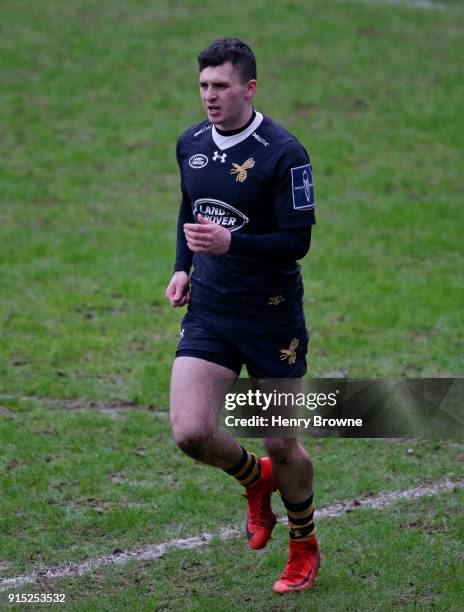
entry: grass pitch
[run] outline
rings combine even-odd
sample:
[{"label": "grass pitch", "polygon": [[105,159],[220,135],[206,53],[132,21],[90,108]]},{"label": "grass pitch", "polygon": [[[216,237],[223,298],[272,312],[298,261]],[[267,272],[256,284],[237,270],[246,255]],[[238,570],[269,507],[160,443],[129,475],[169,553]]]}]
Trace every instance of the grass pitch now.
[{"label": "grass pitch", "polygon": [[[447,10],[423,10],[392,3],[284,2],[273,5],[260,0],[237,6],[225,2],[85,0],[3,1],[2,6],[2,60],[0,200],[0,579],[48,566],[189,535],[242,522],[244,509],[237,486],[217,471],[192,464],[172,445],[166,415],[169,374],[181,313],[170,309],[162,296],[173,264],[175,228],[179,195],[174,150],[177,136],[189,125],[204,118],[197,94],[196,54],[214,37],[233,34],[248,41],[258,56],[259,81],[256,107],[287,127],[306,145],[313,162],[318,209],[311,253],[303,262],[308,322],[311,332],[309,363],[313,376],[342,371],[353,377],[461,376],[463,369],[462,267],[462,161],[463,11],[460,3],[447,1]],[[158,561],[102,570],[77,579],[22,587],[20,592],[65,592],[70,610],[126,609],[367,609],[463,609],[461,492],[450,492],[433,498],[401,503],[380,511],[366,510],[321,522],[319,530],[326,557],[314,590],[291,598],[274,597],[269,588],[284,563],[286,531],[280,525],[268,551],[255,555],[238,539],[189,552],[173,551]],[[315,460],[317,505],[462,474],[463,447],[455,441],[305,441]]]}]

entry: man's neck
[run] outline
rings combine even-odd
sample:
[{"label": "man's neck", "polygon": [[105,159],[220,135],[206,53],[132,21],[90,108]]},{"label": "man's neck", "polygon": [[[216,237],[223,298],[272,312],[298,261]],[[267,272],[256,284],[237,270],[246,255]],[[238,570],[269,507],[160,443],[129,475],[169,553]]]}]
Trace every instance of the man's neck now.
[{"label": "man's neck", "polygon": [[242,126],[235,129],[229,130],[225,130],[221,129],[217,126],[214,127],[218,133],[223,136],[232,136],[241,132],[248,128],[254,120],[256,116],[256,113],[253,107],[251,109],[251,113],[250,117]]}]

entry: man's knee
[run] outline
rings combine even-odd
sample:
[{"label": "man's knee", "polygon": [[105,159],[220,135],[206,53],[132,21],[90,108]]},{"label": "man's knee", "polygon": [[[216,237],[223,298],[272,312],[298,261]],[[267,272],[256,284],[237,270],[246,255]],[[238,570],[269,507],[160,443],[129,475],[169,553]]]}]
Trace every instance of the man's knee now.
[{"label": "man's knee", "polygon": [[298,442],[292,439],[268,438],[264,440],[264,448],[274,463],[284,465],[292,462]]},{"label": "man's knee", "polygon": [[174,440],[179,448],[186,454],[192,458],[200,461],[206,452],[209,440],[209,435],[207,434],[196,431],[175,431],[174,429],[173,434]]}]

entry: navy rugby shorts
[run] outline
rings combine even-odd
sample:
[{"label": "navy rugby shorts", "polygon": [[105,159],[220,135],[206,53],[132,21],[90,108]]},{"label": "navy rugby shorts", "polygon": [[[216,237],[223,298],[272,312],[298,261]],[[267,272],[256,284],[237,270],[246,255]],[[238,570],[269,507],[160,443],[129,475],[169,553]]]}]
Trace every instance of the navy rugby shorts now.
[{"label": "navy rugby shorts", "polygon": [[249,376],[261,378],[300,378],[307,372],[306,358],[308,339],[304,316],[282,321],[278,319],[268,320],[236,314],[232,315],[189,308],[181,323],[180,338],[175,357],[186,356],[197,357],[223,366],[240,374],[242,366],[246,365]]}]

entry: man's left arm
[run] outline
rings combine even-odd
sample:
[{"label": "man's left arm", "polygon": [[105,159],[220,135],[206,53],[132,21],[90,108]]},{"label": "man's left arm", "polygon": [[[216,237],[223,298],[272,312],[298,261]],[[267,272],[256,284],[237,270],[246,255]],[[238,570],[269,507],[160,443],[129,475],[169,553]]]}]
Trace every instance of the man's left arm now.
[{"label": "man's left arm", "polygon": [[229,253],[265,260],[286,258],[291,259],[302,259],[309,251],[311,236],[311,226],[281,230],[272,233],[256,235],[231,233],[228,229],[207,220],[199,215],[199,224],[185,224],[184,229],[188,247],[194,252],[202,252],[214,255]]},{"label": "man's left arm", "polygon": [[286,143],[283,147],[279,148],[278,155],[273,168],[273,202],[274,212],[277,224],[277,231],[262,235],[257,235],[233,233],[229,252],[261,259],[302,259],[309,250],[311,238],[311,227],[315,223],[314,206],[314,190],[311,165],[306,150],[298,141],[294,140]]},{"label": "man's left arm", "polygon": [[311,226],[307,227],[291,228],[270,233],[258,235],[244,234],[232,234],[231,244],[229,250],[230,253],[264,260],[285,258],[298,260],[303,258],[309,251],[311,239]]}]

